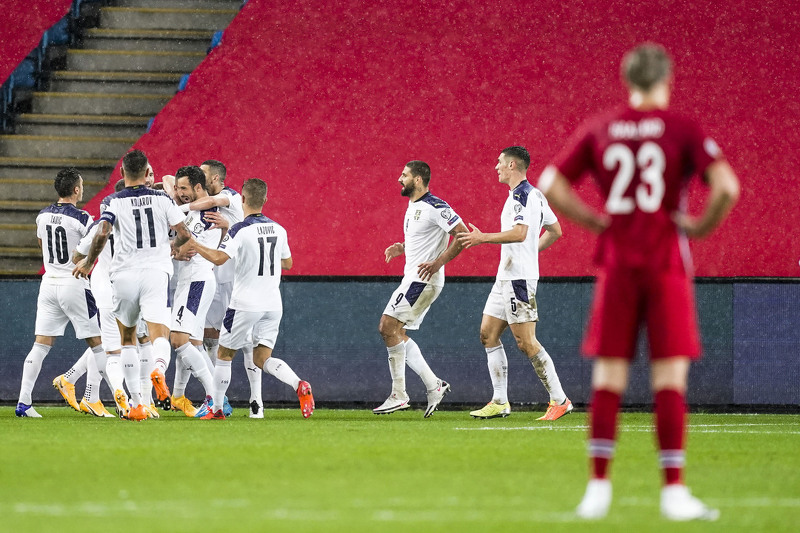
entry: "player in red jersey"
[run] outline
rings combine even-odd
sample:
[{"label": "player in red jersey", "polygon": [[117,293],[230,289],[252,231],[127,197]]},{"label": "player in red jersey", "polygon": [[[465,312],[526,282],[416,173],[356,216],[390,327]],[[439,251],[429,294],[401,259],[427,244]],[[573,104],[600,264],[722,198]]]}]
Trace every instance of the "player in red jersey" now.
[{"label": "player in red jersey", "polygon": [[[692,270],[686,238],[706,236],[723,220],[739,197],[739,182],[714,141],[704,135],[696,123],[668,110],[672,79],[670,59],[661,46],[646,44],[631,50],[622,61],[622,74],[630,93],[628,105],[597,116],[585,122],[542,175],[538,185],[554,208],[599,234],[595,263],[600,267],[583,352],[594,359],[592,383],[589,447],[592,475],[577,513],[581,518],[594,519],[605,517],[613,496],[607,470],[614,451],[619,403],[627,386],[629,366],[633,359],[640,322],[648,329],[656,430],[664,479],[661,497],[661,514],[670,520],[716,519],[720,513],[693,497],[682,481],[686,409],[685,398],[690,362],[701,355],[692,281]],[[605,213],[595,212],[574,193],[572,187],[587,171],[594,177],[605,199]],[[698,174],[710,188],[706,208],[700,217],[690,217],[685,211],[685,199],[689,180]]]}]

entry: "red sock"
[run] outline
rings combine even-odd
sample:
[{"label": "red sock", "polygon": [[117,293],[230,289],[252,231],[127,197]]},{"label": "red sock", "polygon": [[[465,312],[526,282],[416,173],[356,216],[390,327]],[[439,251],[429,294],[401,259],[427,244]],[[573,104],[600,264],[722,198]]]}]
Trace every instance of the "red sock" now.
[{"label": "red sock", "polygon": [[675,390],[661,390],[656,393],[654,410],[656,430],[660,452],[659,457],[660,463],[664,473],[665,484],[682,484],[682,473],[685,461],[685,453],[684,448],[686,420],[686,407],[684,394]]},{"label": "red sock", "polygon": [[621,398],[619,394],[606,390],[594,390],[591,403],[589,449],[590,463],[594,479],[607,479],[607,471],[614,452],[618,411]]}]

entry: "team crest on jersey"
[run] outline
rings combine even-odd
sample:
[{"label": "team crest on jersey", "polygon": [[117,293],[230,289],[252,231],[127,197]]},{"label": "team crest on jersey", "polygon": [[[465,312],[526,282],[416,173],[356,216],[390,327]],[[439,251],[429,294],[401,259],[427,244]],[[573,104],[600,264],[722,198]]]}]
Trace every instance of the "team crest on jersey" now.
[{"label": "team crest on jersey", "polygon": [[441,213],[441,217],[445,219],[445,220],[449,220],[452,216],[452,213],[450,209],[448,208],[444,208]]},{"label": "team crest on jersey", "polygon": [[515,213],[515,214],[519,214],[522,210],[522,205],[520,204],[515,204],[513,208]]},{"label": "team crest on jersey", "polygon": [[203,224],[199,222],[194,225],[193,233],[196,235],[202,232],[203,230]]},{"label": "team crest on jersey", "polygon": [[417,221],[418,221],[421,215],[421,210],[416,210],[415,214],[414,215],[414,220]]}]

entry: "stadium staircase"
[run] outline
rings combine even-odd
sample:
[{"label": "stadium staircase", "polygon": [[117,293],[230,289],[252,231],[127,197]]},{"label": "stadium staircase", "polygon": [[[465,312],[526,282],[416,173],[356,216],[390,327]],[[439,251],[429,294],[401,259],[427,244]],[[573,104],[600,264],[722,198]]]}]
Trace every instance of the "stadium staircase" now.
[{"label": "stadium staircase", "polygon": [[20,112],[13,117],[13,123],[0,140],[0,275],[36,275],[41,269],[41,257],[35,233],[35,217],[40,210],[54,200],[53,178],[60,168],[71,166],[78,168],[84,178],[84,200],[88,200],[104,187],[119,160],[147,129],[149,122],[179,89],[184,77],[199,64],[241,7],[242,0],[117,0],[112,2],[84,3],[82,20],[94,20],[97,27],[78,29],[71,45],[63,47],[62,57],[49,61],[56,68],[40,73],[40,88],[16,92],[14,106]]}]

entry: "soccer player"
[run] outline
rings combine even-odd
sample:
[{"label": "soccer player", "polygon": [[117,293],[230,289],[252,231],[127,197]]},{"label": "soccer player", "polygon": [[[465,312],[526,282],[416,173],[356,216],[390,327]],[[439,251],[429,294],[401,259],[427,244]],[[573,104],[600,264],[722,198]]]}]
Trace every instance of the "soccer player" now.
[{"label": "soccer player", "polygon": [[535,329],[539,316],[535,297],[539,278],[538,254],[554,243],[562,234],[560,225],[541,192],[528,182],[526,175],[530,162],[529,152],[522,146],[513,146],[502,150],[496,168],[500,183],[507,185],[510,189],[501,214],[501,233],[484,233],[471,224],[472,232],[459,235],[458,240],[462,246],[467,247],[488,243],[501,244],[500,262],[495,282],[484,307],[480,331],[480,339],[486,351],[489,371],[494,390],[492,400],[482,408],[469,414],[474,417],[484,419],[509,416],[511,410],[507,389],[508,367],[507,357],[500,338],[506,328],[510,327],[519,348],[527,356],[540,380],[549,394],[549,403],[545,414],[536,420],[556,420],[572,411],[573,407],[563,390],[551,357],[537,339]]},{"label": "soccer player", "polygon": [[[707,236],[727,215],[739,196],[739,181],[714,141],[694,122],[668,110],[672,82],[671,61],[662,47],[646,43],[625,54],[621,72],[629,91],[628,105],[598,115],[585,122],[540,178],[539,186],[556,209],[599,234],[595,263],[600,267],[583,352],[594,359],[589,440],[591,478],[576,514],[589,520],[605,517],[613,496],[608,470],[615,448],[618,408],[628,380],[629,366],[634,356],[640,323],[647,327],[659,458],[664,478],[660,501],[661,515],[670,520],[716,519],[719,513],[692,496],[682,479],[685,456],[686,406],[685,399],[690,362],[700,356],[701,349],[693,293],[691,260],[688,254],[687,237]],[[698,174],[710,188],[706,208],[698,219],[685,213],[685,197],[690,178]],[[587,170],[593,176],[605,198],[604,214],[588,207],[571,188]]]},{"label": "soccer player", "polygon": [[[94,355],[102,354],[103,348],[101,343],[96,304],[88,284],[85,280],[76,280],[70,275],[73,267],[70,253],[87,232],[92,220],[91,215],[75,206],[83,197],[83,180],[76,168],[67,168],[58,172],[54,181],[54,187],[59,197],[57,202],[43,209],[36,218],[38,243],[42,250],[45,272],[43,276],[38,297],[34,344],[24,363],[20,393],[15,413],[19,417],[41,417],[32,406],[32,391],[41,369],[42,363],[52,346],[55,337],[63,335],[68,321],[72,324],[77,338],[85,339]],[[72,385],[59,376],[53,383],[72,407],[79,410]]]},{"label": "soccer player", "polygon": [[[137,325],[141,314],[148,326],[156,367],[151,376],[159,404],[164,409],[170,408],[170,394],[163,375],[170,358],[170,345],[168,341],[170,314],[167,304],[168,281],[172,270],[168,232],[171,227],[177,234],[174,244],[177,248],[189,240],[190,234],[183,222],[185,217],[166,193],[145,187],[147,158],[141,150],[133,150],[124,156],[121,170],[127,188],[108,197],[108,204],[100,219],[98,233],[92,242],[89,253],[73,270],[75,277],[86,277],[113,229],[115,249],[110,268],[114,309],[122,341],[121,358],[126,384],[130,393],[132,407],[126,416],[132,420],[144,420],[148,416],[143,403],[140,379],[140,364],[136,346]],[[124,393],[115,390],[115,396]]]},{"label": "soccer player", "polygon": [[215,385],[212,412],[206,418],[223,419],[223,398],[230,382],[232,360],[237,350],[248,344],[254,347],[254,361],[258,368],[289,385],[296,391],[304,418],[312,416],[315,405],[310,384],[300,379],[285,361],[272,357],[282,315],[282,302],[279,287],[282,269],[289,270],[293,264],[285,228],[260,213],[267,199],[267,184],[259,179],[249,179],[243,185],[242,196],[245,220],[232,226],[216,250],[192,240],[190,245],[202,256],[216,265],[221,265],[232,259],[235,266],[233,288],[230,305],[225,314],[214,373]]},{"label": "soccer player", "polygon": [[[181,267],[172,307],[172,320],[171,343],[185,369],[192,372],[205,388],[206,396],[211,396],[214,388],[212,374],[209,368],[208,358],[197,349],[203,344],[203,331],[207,313],[216,290],[216,281],[214,273],[214,265],[200,255],[194,255]],[[185,205],[208,196],[206,188],[206,176],[200,168],[195,166],[180,167],[176,173],[175,193],[181,198]],[[210,247],[219,246],[222,230],[212,227],[212,223],[206,219],[206,211],[189,211],[185,221],[186,226],[198,242]],[[189,417],[202,417],[207,411],[203,409],[196,410],[185,396],[186,381],[179,381],[176,372],[176,383],[173,389],[173,402]],[[217,211],[213,206],[209,211]]]},{"label": "soccer player", "polygon": [[394,243],[385,250],[386,262],[405,253],[406,257],[403,279],[385,307],[379,323],[379,331],[387,348],[390,373],[392,380],[392,391],[385,402],[372,411],[376,414],[386,414],[408,408],[410,399],[406,391],[405,376],[406,364],[420,376],[426,388],[428,402],[424,417],[430,417],[450,389],[450,385],[436,376],[425,360],[418,346],[407,334],[407,330],[418,330],[431,305],[441,292],[445,279],[444,265],[457,256],[462,248],[455,238],[448,244],[449,236],[468,231],[461,219],[445,201],[432,195],[428,189],[432,171],[426,162],[415,160],[406,164],[398,180],[401,186],[401,195],[410,198],[404,220],[404,242]]}]

